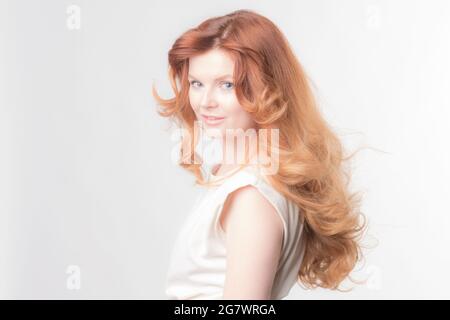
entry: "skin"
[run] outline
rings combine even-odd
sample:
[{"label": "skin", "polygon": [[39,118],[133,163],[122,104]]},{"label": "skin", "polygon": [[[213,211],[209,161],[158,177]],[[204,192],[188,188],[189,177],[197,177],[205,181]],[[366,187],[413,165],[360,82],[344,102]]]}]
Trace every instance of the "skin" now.
[{"label": "skin", "polygon": [[[223,299],[256,299],[260,300],[271,299],[271,292],[280,257],[283,235],[283,224],[275,209],[270,203],[254,186],[249,185],[240,188],[231,193],[226,200],[219,219],[222,228],[226,235],[227,265]],[[255,123],[247,112],[242,108],[236,96],[233,81],[234,61],[222,49],[213,49],[201,55],[191,58],[189,62],[190,85],[189,94],[190,102],[198,121],[202,121],[201,114],[207,114],[226,118],[218,125],[213,127],[219,130],[218,137],[224,137],[225,129],[234,129],[241,128],[245,130],[256,127]],[[220,175],[231,169],[234,165],[221,165],[215,174]],[[222,75],[228,75],[228,77],[219,79]]]}]

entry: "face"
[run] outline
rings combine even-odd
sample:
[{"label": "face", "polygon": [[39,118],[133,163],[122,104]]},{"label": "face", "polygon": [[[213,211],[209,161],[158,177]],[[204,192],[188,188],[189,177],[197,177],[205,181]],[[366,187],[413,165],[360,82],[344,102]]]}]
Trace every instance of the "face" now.
[{"label": "face", "polygon": [[236,96],[233,80],[234,62],[231,57],[226,54],[226,51],[219,49],[212,49],[205,53],[189,59],[189,83],[190,81],[189,95],[190,103],[197,118],[202,124],[206,134],[212,136],[224,136],[226,129],[243,129],[244,131],[250,128],[255,128],[255,123],[252,119],[249,113],[246,112],[239,103]]}]

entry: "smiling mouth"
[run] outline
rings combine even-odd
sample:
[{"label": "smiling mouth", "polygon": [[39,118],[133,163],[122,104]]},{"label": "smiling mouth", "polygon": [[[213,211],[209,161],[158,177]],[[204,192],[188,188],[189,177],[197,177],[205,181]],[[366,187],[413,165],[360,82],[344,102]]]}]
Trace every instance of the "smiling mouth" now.
[{"label": "smiling mouth", "polygon": [[206,124],[213,125],[221,123],[225,118],[223,117],[219,117],[209,116],[201,115],[202,118]]}]

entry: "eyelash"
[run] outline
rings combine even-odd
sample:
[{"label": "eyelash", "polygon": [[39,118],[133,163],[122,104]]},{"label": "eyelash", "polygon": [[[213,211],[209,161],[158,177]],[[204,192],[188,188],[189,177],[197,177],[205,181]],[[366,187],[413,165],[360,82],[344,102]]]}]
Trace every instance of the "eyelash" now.
[{"label": "eyelash", "polygon": [[[234,86],[235,85],[231,82],[222,82],[225,83],[231,84],[231,87],[226,88],[228,89],[232,89]],[[195,81],[197,80],[193,80],[191,82],[190,80],[191,87],[194,83],[198,82],[199,83],[201,82]]]}]

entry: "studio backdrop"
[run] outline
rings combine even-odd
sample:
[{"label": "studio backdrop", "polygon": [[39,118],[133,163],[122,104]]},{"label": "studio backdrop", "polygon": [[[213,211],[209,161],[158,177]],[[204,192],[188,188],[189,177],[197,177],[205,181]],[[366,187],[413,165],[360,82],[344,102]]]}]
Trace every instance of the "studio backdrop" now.
[{"label": "studio backdrop", "polygon": [[174,125],[157,114],[157,105],[152,96],[152,84],[165,99],[174,96],[168,77],[168,50],[181,33],[209,17],[221,15],[240,9],[250,9],[270,18],[285,35],[309,78],[322,113],[349,150],[361,149],[352,161],[352,190],[363,193],[362,209],[370,225],[365,241],[365,259],[354,270],[354,278],[368,280],[347,293],[322,289],[306,290],[296,285],[286,299],[336,299],[449,298],[450,242],[450,155],[448,138],[450,134],[450,2],[444,0],[242,1],[204,1],[0,0],[0,299],[165,299],[164,288],[170,253],[179,229],[200,191],[194,184],[194,177],[172,160],[177,143],[173,136]]}]

